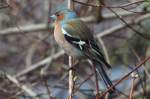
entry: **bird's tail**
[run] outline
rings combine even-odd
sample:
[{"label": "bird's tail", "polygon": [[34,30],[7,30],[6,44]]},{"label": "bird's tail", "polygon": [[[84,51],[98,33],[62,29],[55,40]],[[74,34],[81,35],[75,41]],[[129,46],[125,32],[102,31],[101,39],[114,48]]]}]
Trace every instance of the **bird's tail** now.
[{"label": "bird's tail", "polygon": [[[102,64],[96,62],[96,70],[98,77],[100,77],[104,82],[107,88],[109,88],[109,87],[113,86],[112,82],[106,73],[102,65]],[[113,87],[109,92],[110,94],[114,93],[115,89],[115,87]]]}]

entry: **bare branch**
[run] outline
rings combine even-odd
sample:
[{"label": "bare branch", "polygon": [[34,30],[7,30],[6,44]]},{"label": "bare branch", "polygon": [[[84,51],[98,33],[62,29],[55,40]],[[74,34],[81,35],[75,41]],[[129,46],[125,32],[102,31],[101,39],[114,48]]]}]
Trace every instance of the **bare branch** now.
[{"label": "bare branch", "polygon": [[39,95],[37,94],[30,89],[27,85],[23,84],[20,83],[16,78],[11,76],[12,75],[6,74],[6,77],[19,88],[26,92],[28,94],[35,99],[39,99],[41,98],[37,97]]},{"label": "bare branch", "polygon": [[[150,18],[150,14],[149,13],[144,15],[143,15],[136,19],[134,20],[136,21],[124,21],[127,23],[117,25],[100,33],[98,33],[96,37],[99,38],[100,37],[104,37],[104,36],[112,34],[113,32],[117,32],[117,31],[122,29],[126,27],[127,27],[127,25],[131,26],[129,25],[135,25],[141,22],[142,21],[146,20],[146,19]],[[136,29],[136,31],[137,31],[137,30]]]},{"label": "bare branch", "polygon": [[10,6],[8,5],[3,5],[5,6],[1,6],[0,9],[8,8]]},{"label": "bare branch", "polygon": [[111,8],[107,8],[112,12],[125,24],[126,24],[126,26],[136,33],[140,36],[144,38],[145,39],[150,40],[150,35],[146,34],[144,34],[135,29],[130,25],[119,15]]},{"label": "bare branch", "polygon": [[110,63],[110,59],[108,53],[108,51],[104,43],[104,42],[101,37],[97,39],[99,40],[97,41],[99,41],[101,45],[105,56],[108,63]]},{"label": "bare branch", "polygon": [[5,35],[12,34],[21,33],[25,33],[37,31],[47,30],[48,29],[47,24],[43,24],[45,23],[41,24],[37,24],[36,26],[36,24],[24,26],[19,26],[19,30],[18,27],[10,28],[6,28],[8,29],[2,30],[0,31],[0,35]]},{"label": "bare branch", "polygon": [[[54,26],[52,23],[49,27],[47,24],[48,23],[42,23],[40,24],[35,24],[23,26],[19,26],[19,30],[18,27],[13,27],[5,29],[0,31],[0,35],[6,35],[20,33],[26,33],[40,31],[48,30],[48,27],[51,28],[55,27]],[[95,21],[95,17],[93,16],[88,16],[86,17],[81,17],[81,21],[82,20],[87,23],[89,23]],[[104,19],[117,18],[115,17],[117,16],[112,13],[107,13],[109,14],[104,14],[102,15],[103,19]],[[121,11],[117,12],[119,15],[123,16],[127,16],[134,15],[134,13],[124,11],[120,12]]]},{"label": "bare branch", "polygon": [[141,0],[130,3],[125,4],[121,5],[112,6],[102,5],[104,4],[99,5],[86,3],[75,0],[72,0],[75,2],[83,5],[95,7],[100,7],[113,8],[120,8],[129,6],[134,4],[138,4],[144,2],[144,0]]},{"label": "bare branch", "polygon": [[105,91],[101,96],[105,96],[107,93],[108,92],[114,87],[121,83],[121,82],[127,78],[135,71],[139,68],[146,62],[150,59],[150,57],[148,57],[143,60],[137,65],[136,65],[134,69],[123,77],[119,80],[112,86]]},{"label": "bare branch", "polygon": [[56,59],[65,53],[64,52],[62,49],[61,51],[60,51],[57,53],[53,55],[48,57],[37,63],[30,66],[27,66],[29,67],[20,72],[15,75],[15,77],[18,77],[26,74],[42,66],[44,66],[44,64],[52,62],[52,60]]},{"label": "bare branch", "polygon": [[[74,71],[71,69],[69,71],[69,95],[68,99],[73,99],[74,91],[74,85],[75,87],[74,78]],[[73,9],[74,8],[73,1],[72,0],[68,0],[68,9]],[[71,56],[69,56],[69,68],[73,68],[72,67],[73,65],[73,57]]]}]

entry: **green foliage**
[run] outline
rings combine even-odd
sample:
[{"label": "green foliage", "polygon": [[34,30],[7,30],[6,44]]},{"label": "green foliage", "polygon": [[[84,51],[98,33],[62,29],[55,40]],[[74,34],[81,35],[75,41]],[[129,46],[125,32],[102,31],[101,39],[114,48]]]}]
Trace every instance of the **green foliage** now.
[{"label": "green foliage", "polygon": [[145,7],[149,6],[150,4],[150,0],[144,0],[144,3]]},{"label": "green foliage", "polygon": [[146,2],[150,3],[150,0],[143,0]]}]

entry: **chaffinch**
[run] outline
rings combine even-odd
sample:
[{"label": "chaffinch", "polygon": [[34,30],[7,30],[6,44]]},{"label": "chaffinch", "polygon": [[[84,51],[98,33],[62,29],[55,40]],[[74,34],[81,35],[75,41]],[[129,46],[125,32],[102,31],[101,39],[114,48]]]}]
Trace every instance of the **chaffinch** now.
[{"label": "chaffinch", "polygon": [[[92,34],[90,30],[84,22],[79,19],[75,12],[69,9],[65,9],[57,12],[53,15],[52,14],[51,19],[55,20],[54,31],[54,37],[57,43],[64,49],[67,54],[74,57],[79,58],[85,57],[91,60],[96,67],[98,75],[102,78],[107,88],[113,85],[111,81],[107,75],[104,69],[104,66],[108,68],[112,68],[111,67],[106,61],[103,55],[100,50],[100,49],[96,43]],[[116,89],[114,88],[109,92],[111,93]]]}]

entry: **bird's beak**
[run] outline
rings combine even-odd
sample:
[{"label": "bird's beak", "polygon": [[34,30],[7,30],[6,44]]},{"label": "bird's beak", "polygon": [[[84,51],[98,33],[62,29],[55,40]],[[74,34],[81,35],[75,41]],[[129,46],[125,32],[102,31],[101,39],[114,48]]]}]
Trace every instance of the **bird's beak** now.
[{"label": "bird's beak", "polygon": [[56,20],[56,15],[52,15],[51,17],[50,15],[50,19],[54,21]]},{"label": "bird's beak", "polygon": [[51,15],[49,18],[48,23],[54,22],[56,19],[56,15]]}]

